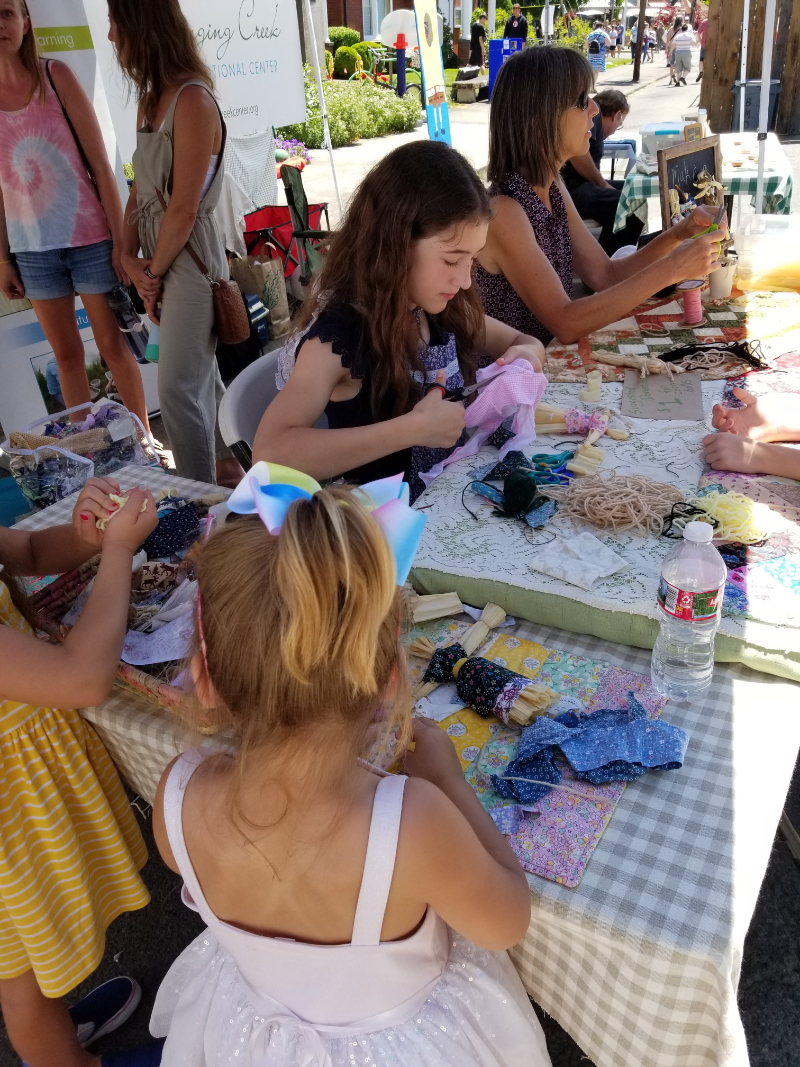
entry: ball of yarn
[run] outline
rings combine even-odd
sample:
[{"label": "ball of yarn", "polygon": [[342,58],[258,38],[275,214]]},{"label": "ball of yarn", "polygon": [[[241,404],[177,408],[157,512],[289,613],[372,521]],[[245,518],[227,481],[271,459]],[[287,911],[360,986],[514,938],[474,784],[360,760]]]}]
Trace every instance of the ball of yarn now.
[{"label": "ball of yarn", "polygon": [[527,515],[534,508],[546,503],[546,499],[539,491],[539,487],[533,472],[520,469],[510,471],[504,480],[504,510],[507,515],[514,517]]}]

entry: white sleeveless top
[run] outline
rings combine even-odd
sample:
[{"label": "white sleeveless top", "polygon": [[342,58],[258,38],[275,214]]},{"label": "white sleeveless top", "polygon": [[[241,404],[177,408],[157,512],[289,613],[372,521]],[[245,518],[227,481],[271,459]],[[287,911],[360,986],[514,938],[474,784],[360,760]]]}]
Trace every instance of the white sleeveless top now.
[{"label": "white sleeveless top", "polygon": [[[164,814],[170,846],[184,882],[182,901],[201,915],[208,928],[176,961],[158,991],[150,1029],[155,1037],[167,1035],[161,1066],[242,1063],[250,1067],[329,1067],[353,1063],[348,1052],[356,1043],[363,1054],[364,1034],[382,1042],[391,1063],[457,1064],[522,1064],[523,1060],[486,1057],[486,1046],[471,1051],[473,1034],[456,1035],[455,1015],[461,1022],[478,994],[482,1001],[471,1030],[486,1031],[501,1039],[510,1019],[516,1048],[525,1048],[525,1067],[549,1064],[541,1031],[506,954],[486,953],[450,932],[444,922],[429,908],[418,931],[401,941],[379,941],[394,868],[406,777],[385,776],[376,789],[365,865],[350,944],[325,946],[254,934],[220,920],[207,904],[187,852],[182,829],[182,806],[186,785],[202,758],[195,753],[182,755],[168,777],[164,797]],[[407,1060],[390,1035],[402,1046],[406,1030],[417,1035],[433,1000],[440,1015],[445,1005],[438,986],[447,985],[453,956],[465,947],[491,961],[501,973],[492,977],[473,960],[456,964],[461,985],[445,1027],[439,1018],[430,1023],[438,1046],[448,1032],[458,1041],[458,1060],[438,1056],[436,1048]],[[498,1010],[509,1017],[505,1025],[497,1019]]]}]

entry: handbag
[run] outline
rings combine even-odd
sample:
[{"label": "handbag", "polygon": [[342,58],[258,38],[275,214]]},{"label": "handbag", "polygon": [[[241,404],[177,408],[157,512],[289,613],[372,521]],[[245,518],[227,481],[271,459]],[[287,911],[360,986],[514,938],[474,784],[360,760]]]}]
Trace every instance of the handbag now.
[{"label": "handbag", "polygon": [[[238,284],[244,294],[258,297],[267,309],[270,338],[274,339],[286,336],[291,332],[290,317],[282,262],[277,258],[268,258],[262,253],[257,256],[249,255],[243,258],[232,257],[229,264],[231,276]],[[276,248],[270,243],[269,248]]]},{"label": "handbag", "polygon": [[[226,344],[240,344],[250,337],[250,323],[245,303],[239,285],[233,280],[220,279],[216,281],[211,278],[206,266],[187,241],[184,247],[200,271],[208,281],[212,289],[215,324],[219,342]],[[167,206],[161,192],[156,188],[156,195],[164,212]]]}]

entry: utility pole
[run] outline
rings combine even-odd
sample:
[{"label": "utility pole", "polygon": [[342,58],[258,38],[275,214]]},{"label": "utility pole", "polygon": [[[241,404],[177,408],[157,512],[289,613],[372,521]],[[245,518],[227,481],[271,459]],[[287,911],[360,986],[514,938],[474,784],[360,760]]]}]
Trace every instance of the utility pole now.
[{"label": "utility pole", "polygon": [[641,54],[642,54],[646,9],[647,5],[647,0],[640,0],[639,13],[637,24],[637,37],[635,45],[633,75],[631,80],[635,83],[640,80]]}]

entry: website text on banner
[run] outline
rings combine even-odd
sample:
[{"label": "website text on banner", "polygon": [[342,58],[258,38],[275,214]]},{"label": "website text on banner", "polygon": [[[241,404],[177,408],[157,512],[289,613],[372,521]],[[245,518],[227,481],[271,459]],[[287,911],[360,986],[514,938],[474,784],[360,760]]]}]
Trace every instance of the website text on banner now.
[{"label": "website text on banner", "polygon": [[[303,122],[306,118],[302,60],[297,12],[295,0],[243,0],[222,6],[215,0],[182,0],[181,6],[200,43],[204,57],[214,76],[218,100],[231,138],[242,138],[265,132],[273,126]],[[123,160],[129,161],[135,147],[135,103],[120,72],[107,36],[108,17],[106,0],[83,0]]]}]

